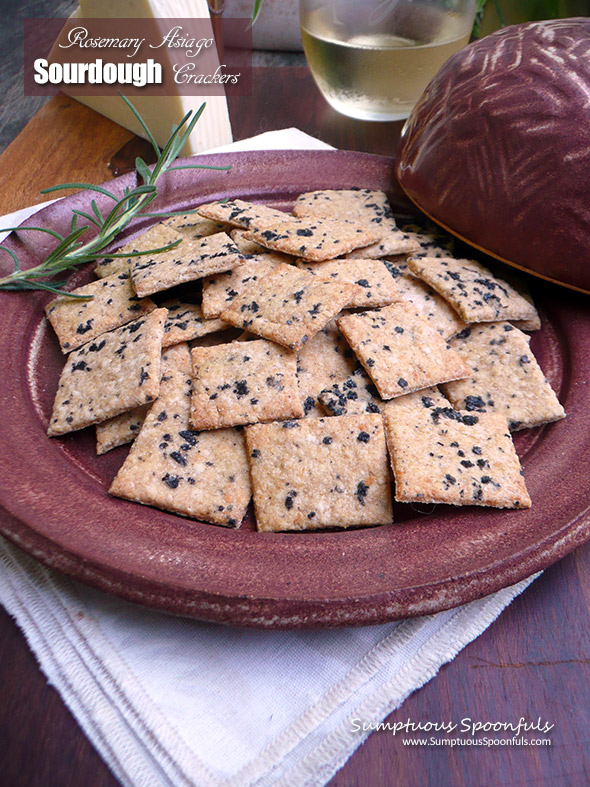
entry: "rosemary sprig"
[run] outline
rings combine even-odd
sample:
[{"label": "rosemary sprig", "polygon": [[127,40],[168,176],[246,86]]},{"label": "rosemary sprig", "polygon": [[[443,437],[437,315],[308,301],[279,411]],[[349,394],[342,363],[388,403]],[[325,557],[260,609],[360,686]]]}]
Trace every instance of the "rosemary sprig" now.
[{"label": "rosemary sprig", "polygon": [[[126,186],[123,196],[119,197],[103,187],[85,183],[67,183],[44,189],[41,193],[46,194],[65,189],[84,189],[112,199],[113,204],[109,212],[104,217],[94,198],[90,203],[90,212],[77,209],[73,209],[69,234],[64,236],[54,230],[33,226],[4,229],[0,232],[29,230],[49,234],[58,241],[56,246],[40,264],[26,270],[21,269],[18,257],[10,248],[0,246],[12,259],[15,268],[11,273],[0,278],[0,290],[44,290],[61,295],[76,297],[62,288],[66,282],[53,280],[54,276],[71,270],[82,264],[99,259],[104,256],[102,252],[138,214],[149,216],[164,216],[173,214],[146,213],[145,209],[157,198],[157,182],[165,173],[178,169],[192,168],[224,170],[231,167],[217,167],[196,164],[173,166],[205,108],[205,103],[194,113],[190,110],[177,126],[173,126],[169,139],[161,151],[140,114],[126,97],[120,95],[140,123],[156,153],[157,161],[151,169],[140,156],[135,160],[136,170],[144,183],[132,189]],[[180,240],[161,248],[121,255],[109,252],[108,257],[124,256],[129,257],[162,252],[174,248]],[[82,238],[91,225],[99,229],[94,238],[84,243]],[[80,219],[87,220],[87,224],[79,226]]]}]

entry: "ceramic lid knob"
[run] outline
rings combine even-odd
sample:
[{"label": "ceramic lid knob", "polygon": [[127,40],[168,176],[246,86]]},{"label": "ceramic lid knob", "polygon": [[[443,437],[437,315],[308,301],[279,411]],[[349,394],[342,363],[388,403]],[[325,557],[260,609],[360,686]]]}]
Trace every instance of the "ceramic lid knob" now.
[{"label": "ceramic lid knob", "polygon": [[432,218],[473,245],[526,270],[569,286],[590,292],[590,18],[576,18],[511,26],[472,44],[451,57],[427,87],[405,126],[395,169],[401,184],[410,199]]}]

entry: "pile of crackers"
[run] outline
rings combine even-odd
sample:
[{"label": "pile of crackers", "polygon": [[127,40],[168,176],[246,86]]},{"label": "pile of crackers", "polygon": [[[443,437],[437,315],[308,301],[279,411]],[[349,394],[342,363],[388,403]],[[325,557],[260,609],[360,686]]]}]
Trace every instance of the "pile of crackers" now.
[{"label": "pile of crackers", "polygon": [[[58,436],[96,424],[98,454],[129,442],[134,443],[108,491],[113,495],[219,525],[238,527],[252,498],[260,532],[387,524],[393,521],[392,501],[522,508],[532,505],[510,432],[562,419],[566,415],[531,351],[529,332],[542,325],[530,296],[517,281],[500,278],[475,260],[454,258],[447,240],[414,227],[398,228],[384,192],[360,190],[306,192],[297,199],[292,214],[238,199],[204,205],[195,213],[172,217],[154,226],[96,266],[97,280],[74,291],[88,300],[59,297],[45,308],[66,358],[49,424],[49,436]],[[166,249],[132,257],[136,251]]]}]

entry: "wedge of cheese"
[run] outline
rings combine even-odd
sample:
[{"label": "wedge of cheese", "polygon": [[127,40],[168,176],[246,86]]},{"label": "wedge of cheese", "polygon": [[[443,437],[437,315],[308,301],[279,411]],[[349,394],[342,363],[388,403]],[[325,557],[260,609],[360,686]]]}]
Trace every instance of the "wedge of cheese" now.
[{"label": "wedge of cheese", "polygon": [[[176,94],[167,96],[135,96],[130,100],[146,122],[158,144],[162,147],[170,137],[172,124],[178,124],[189,110],[197,110],[205,100],[206,108],[182,152],[182,156],[189,156],[233,141],[226,96],[185,96]],[[79,8],[71,16],[81,20],[85,18],[140,18],[153,21],[154,27],[160,32],[157,19],[209,18],[208,0],[80,0]],[[145,138],[145,133],[132,113],[119,96],[85,96],[74,94],[74,98],[136,134]],[[209,37],[213,36],[212,25],[209,19],[210,32]],[[154,41],[162,37],[155,34]]]}]

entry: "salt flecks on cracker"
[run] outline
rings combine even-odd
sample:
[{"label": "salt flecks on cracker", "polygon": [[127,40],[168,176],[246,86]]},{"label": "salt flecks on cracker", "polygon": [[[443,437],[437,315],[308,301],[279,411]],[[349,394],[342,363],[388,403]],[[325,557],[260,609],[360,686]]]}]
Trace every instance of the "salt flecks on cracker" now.
[{"label": "salt flecks on cracker", "polygon": [[[155,304],[148,298],[140,299],[132,288],[129,272],[120,272],[73,290],[70,296],[61,296],[50,302],[44,310],[58,338],[63,352],[70,352],[102,334],[127,323],[156,308]],[[79,300],[71,296],[90,296],[90,300]]]},{"label": "salt flecks on cracker", "polygon": [[218,319],[205,319],[201,306],[197,304],[187,303],[177,299],[169,300],[161,305],[168,310],[168,314],[165,325],[163,341],[163,347],[168,347],[184,341],[188,341],[227,329],[229,325]]},{"label": "salt flecks on cracker", "polygon": [[204,315],[209,319],[219,316],[249,285],[268,273],[280,263],[274,260],[272,254],[267,255],[257,255],[247,260],[232,270],[209,277],[203,280],[203,287],[202,306]]},{"label": "salt flecks on cracker", "polygon": [[499,412],[507,418],[511,431],[536,426],[565,418],[565,412],[544,375],[529,346],[530,338],[507,322],[472,325],[450,342],[465,361],[469,369],[469,375],[466,379],[445,384],[442,389],[456,409],[481,412]]},{"label": "salt flecks on cracker", "polygon": [[193,240],[185,236],[178,246],[168,251],[153,255],[148,254],[134,258],[130,265],[131,276],[136,293],[141,296],[152,294],[165,290],[182,283],[195,280],[222,271],[229,270],[243,262],[243,257],[229,236],[223,232],[200,239]]},{"label": "salt flecks on cracker", "polygon": [[528,508],[531,504],[519,461],[504,416],[496,413],[471,413],[453,410],[435,390],[427,390],[398,398],[390,403],[383,417],[393,472],[395,477],[395,499],[401,502],[418,502],[489,506],[504,508]]},{"label": "salt flecks on cracker", "polygon": [[246,427],[246,437],[258,531],[311,530],[323,527],[343,527],[392,523],[393,518],[389,472],[381,415],[361,415],[336,418],[313,418]]},{"label": "salt flecks on cracker", "polygon": [[128,271],[131,262],[135,259],[132,255],[137,252],[165,248],[182,240],[182,234],[162,223],[157,223],[125,244],[115,249],[113,253],[124,256],[106,257],[99,261],[94,270],[95,275],[100,278],[104,278],[113,274]]},{"label": "salt flecks on cracker", "polygon": [[496,277],[486,268],[476,261],[450,258],[436,258],[428,257],[417,259],[409,257],[408,262],[409,269],[440,293],[466,322],[488,322],[502,320],[521,319],[528,320],[538,316],[534,306],[506,281]]},{"label": "salt flecks on cracker", "polygon": [[321,391],[335,381],[347,377],[354,369],[356,361],[355,357],[339,329],[334,318],[302,347],[297,354],[297,374],[299,390],[303,405],[305,416],[321,416],[325,414],[322,409],[318,406],[317,399]]},{"label": "salt flecks on cracker", "polygon": [[156,309],[143,317],[98,337],[70,354],[61,375],[48,430],[49,436],[58,436],[101,422],[153,400],[158,396],[160,381],[160,366],[162,339],[167,311],[163,309]]},{"label": "salt flecks on cracker", "polygon": [[238,342],[207,348],[193,348],[192,355],[194,374],[190,421],[192,429],[218,429],[223,427],[300,417],[304,414],[297,383],[296,368],[296,358],[293,353],[272,342],[259,340],[242,343]]},{"label": "salt flecks on cracker", "polygon": [[130,411],[114,417],[96,425],[96,454],[101,455],[117,447],[133,442],[140,430],[151,404],[145,404]]},{"label": "salt flecks on cracker", "polygon": [[299,349],[350,301],[355,293],[355,285],[324,280],[294,266],[282,264],[248,286],[220,315],[222,320],[295,350]]},{"label": "salt flecks on cracker", "polygon": [[388,399],[449,380],[461,378],[467,376],[467,367],[460,357],[422,317],[416,308],[410,303],[398,303],[378,310],[349,315],[340,319],[338,324],[361,363],[375,384],[382,399]]},{"label": "salt flecks on cracker", "polygon": [[110,494],[207,522],[233,527],[238,526],[243,518],[251,495],[243,432],[233,429],[222,429],[204,432],[194,432],[189,426],[191,375],[187,368],[190,363],[188,348],[184,343],[171,349],[177,351],[168,361],[164,361],[160,397],[152,407],[137,438],[109,490]]},{"label": "salt flecks on cracker", "polygon": [[424,282],[413,275],[405,262],[394,262],[385,260],[384,263],[395,282],[396,289],[399,299],[410,302],[416,307],[426,321],[446,340],[467,326],[466,323],[462,320],[454,309],[434,290]]},{"label": "salt flecks on cracker", "polygon": [[399,292],[385,265],[379,260],[358,259],[354,260],[337,260],[319,263],[309,263],[297,262],[298,267],[322,278],[350,283],[358,286],[357,293],[349,303],[349,308],[370,308],[388,305],[400,300]]}]

